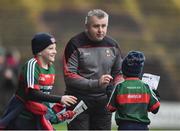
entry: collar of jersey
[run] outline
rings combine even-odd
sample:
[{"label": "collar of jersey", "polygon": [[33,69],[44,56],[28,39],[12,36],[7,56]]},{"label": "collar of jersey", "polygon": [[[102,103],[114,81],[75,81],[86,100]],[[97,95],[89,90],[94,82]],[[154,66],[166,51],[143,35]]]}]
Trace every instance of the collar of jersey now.
[{"label": "collar of jersey", "polygon": [[126,80],[141,80],[137,77],[128,77],[126,78],[124,79]]},{"label": "collar of jersey", "polygon": [[[37,56],[33,57],[37,60],[38,65],[42,68],[43,68],[42,65],[41,61],[39,60]],[[50,64],[49,62],[48,65],[48,69],[50,65]]]}]

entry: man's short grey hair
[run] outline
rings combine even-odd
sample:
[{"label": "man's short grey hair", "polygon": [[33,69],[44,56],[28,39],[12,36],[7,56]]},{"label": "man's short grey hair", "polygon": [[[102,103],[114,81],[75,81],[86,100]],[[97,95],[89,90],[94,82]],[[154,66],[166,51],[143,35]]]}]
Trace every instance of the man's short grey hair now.
[{"label": "man's short grey hair", "polygon": [[89,18],[93,16],[95,16],[101,19],[102,18],[109,17],[109,15],[104,11],[100,9],[92,9],[94,10],[90,10],[85,18],[85,24],[88,24],[89,22]]}]

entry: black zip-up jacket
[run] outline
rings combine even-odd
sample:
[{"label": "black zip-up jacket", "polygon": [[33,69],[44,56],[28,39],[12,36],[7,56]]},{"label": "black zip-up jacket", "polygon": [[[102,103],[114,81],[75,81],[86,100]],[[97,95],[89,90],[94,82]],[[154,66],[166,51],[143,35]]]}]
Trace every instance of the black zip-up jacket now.
[{"label": "black zip-up jacket", "polygon": [[64,54],[64,76],[66,87],[66,93],[68,94],[72,94],[80,96],[87,96],[85,97],[92,96],[101,96],[106,94],[106,88],[100,87],[98,81],[103,74],[109,74],[115,79],[113,79],[115,84],[120,76],[121,78],[121,73],[122,55],[120,50],[116,41],[115,41],[109,37],[106,36],[102,41],[95,42],[90,40],[85,32],[82,32],[71,39],[66,46]]}]

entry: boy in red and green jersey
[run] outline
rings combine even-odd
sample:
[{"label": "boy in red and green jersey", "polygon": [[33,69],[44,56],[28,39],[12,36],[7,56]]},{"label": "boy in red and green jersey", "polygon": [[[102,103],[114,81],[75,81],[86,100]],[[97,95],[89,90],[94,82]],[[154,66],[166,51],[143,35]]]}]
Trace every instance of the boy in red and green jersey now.
[{"label": "boy in red and green jersey", "polygon": [[143,53],[142,53],[138,51],[132,51],[128,53],[128,54],[124,59],[122,65],[122,72],[124,76],[124,80],[123,82],[118,84],[114,90],[111,97],[110,102],[107,106],[107,107],[111,112],[116,111],[115,117],[116,123],[118,126],[118,130],[127,130],[125,129],[132,130],[136,129],[141,130],[148,130],[148,125],[150,124],[150,120],[148,117],[148,112],[157,113],[160,106],[159,98],[156,95],[153,91],[147,84],[143,83],[140,79],[144,65],[145,58]]},{"label": "boy in red and green jersey", "polygon": [[[52,90],[54,85],[55,75],[55,69],[53,64],[49,64],[47,69],[42,68],[41,63],[38,59],[39,58],[35,57],[26,62],[22,69],[19,82],[19,87],[17,91],[16,90],[16,95],[24,100],[28,99],[36,101],[39,99],[39,101],[44,101],[43,98],[44,100],[43,96],[41,99],[37,98],[36,99],[36,95],[27,95],[28,90],[27,87],[30,87],[34,89],[34,90],[38,90],[42,92],[46,94],[50,94],[50,93]],[[65,113],[66,109],[65,110],[65,105],[59,105],[60,100],[60,96],[48,96],[48,100],[46,97],[46,102],[42,102],[48,107],[48,112],[46,115],[49,120],[53,123],[55,124],[60,122],[66,119],[67,118],[57,118],[59,117],[55,114],[61,112],[62,112],[61,114]],[[57,113],[54,109],[53,111],[54,107],[61,109]],[[34,107],[26,105],[28,108],[32,108],[32,111]],[[71,111],[70,113],[72,114]],[[58,116],[61,117],[63,116]],[[29,105],[29,102],[28,103]]]},{"label": "boy in red and green jersey", "polygon": [[37,57],[30,59],[23,67],[21,72],[20,77],[19,87],[16,93],[19,96],[23,99],[26,99],[27,87],[31,87],[33,89],[39,90],[43,92],[44,93],[49,94],[51,91],[53,87],[54,83],[55,76],[55,72],[54,65],[52,64],[49,65],[48,69],[45,69],[41,67],[41,64]]},{"label": "boy in red and green jersey", "polygon": [[[62,108],[61,104],[70,105],[76,103],[77,98],[73,96],[67,95],[60,96],[56,95],[51,95],[50,93],[53,87],[54,83],[55,75],[55,71],[53,63],[55,59],[56,51],[56,43],[55,38],[51,35],[47,33],[37,33],[32,40],[32,52],[34,57],[27,61],[23,66],[20,74],[19,81],[19,85],[14,97],[13,96],[3,116],[0,120],[0,129],[4,129],[29,130],[33,130],[37,129],[42,130],[54,130],[49,120],[50,121],[55,118],[57,123],[66,119],[73,118],[74,112],[68,111],[63,114],[57,115],[61,110]],[[50,115],[51,117],[46,118]]]}]

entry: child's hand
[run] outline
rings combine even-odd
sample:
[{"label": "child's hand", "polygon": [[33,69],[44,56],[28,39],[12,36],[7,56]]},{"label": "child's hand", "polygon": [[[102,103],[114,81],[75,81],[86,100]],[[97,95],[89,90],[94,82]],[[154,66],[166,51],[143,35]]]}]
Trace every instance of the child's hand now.
[{"label": "child's hand", "polygon": [[61,99],[61,102],[66,105],[69,106],[73,104],[77,103],[77,98],[75,96],[67,95],[63,95]]},{"label": "child's hand", "polygon": [[68,119],[72,119],[73,117],[76,113],[76,112],[68,110],[69,111],[67,111],[64,113],[58,116],[58,118],[60,121],[64,121]]},{"label": "child's hand", "polygon": [[67,119],[72,119],[73,117],[76,113],[76,112],[68,110],[69,111],[66,111],[63,115],[64,118]]}]

